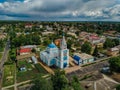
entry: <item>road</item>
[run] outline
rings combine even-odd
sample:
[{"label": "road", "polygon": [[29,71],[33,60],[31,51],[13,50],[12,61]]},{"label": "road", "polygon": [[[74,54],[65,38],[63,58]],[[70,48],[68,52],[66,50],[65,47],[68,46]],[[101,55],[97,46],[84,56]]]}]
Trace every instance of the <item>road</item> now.
[{"label": "road", "polygon": [[5,46],[3,55],[1,59],[0,67],[0,71],[2,75],[0,77],[0,90],[1,90],[2,81],[2,77],[4,72],[3,68],[4,70],[4,64],[7,59],[7,57],[9,49],[10,41],[8,40]]}]

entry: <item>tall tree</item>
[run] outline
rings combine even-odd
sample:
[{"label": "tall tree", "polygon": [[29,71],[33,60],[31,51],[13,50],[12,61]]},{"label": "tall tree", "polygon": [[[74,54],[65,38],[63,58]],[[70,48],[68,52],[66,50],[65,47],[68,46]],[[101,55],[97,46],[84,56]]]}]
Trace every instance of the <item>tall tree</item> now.
[{"label": "tall tree", "polygon": [[120,56],[116,57],[114,57],[109,60],[110,66],[111,71],[120,72]]},{"label": "tall tree", "polygon": [[88,54],[91,54],[92,47],[90,43],[89,42],[85,42],[81,47],[81,51]]},{"label": "tall tree", "polygon": [[120,44],[120,40],[118,39],[113,39],[113,43],[114,42],[116,46]]},{"label": "tall tree", "polygon": [[68,81],[66,77],[65,76],[65,72],[63,71],[57,70],[56,72],[55,70],[55,75],[52,76],[51,79],[53,83],[53,86],[54,90],[67,90],[65,89],[68,85]]},{"label": "tall tree", "polygon": [[98,50],[97,46],[96,46],[93,53],[94,54],[92,55],[97,57],[98,55]]},{"label": "tall tree", "polygon": [[107,38],[104,44],[104,48],[111,48],[115,46],[115,42],[111,39]]},{"label": "tall tree", "polygon": [[72,80],[71,85],[73,89],[74,90],[83,90],[81,87],[80,83],[77,77],[78,76],[74,76]]},{"label": "tall tree", "polygon": [[34,85],[32,86],[30,90],[53,90],[52,84],[51,81],[49,81],[45,79],[40,76],[37,76],[37,77],[33,82]]},{"label": "tall tree", "polygon": [[120,90],[120,85],[117,85],[116,90]]}]

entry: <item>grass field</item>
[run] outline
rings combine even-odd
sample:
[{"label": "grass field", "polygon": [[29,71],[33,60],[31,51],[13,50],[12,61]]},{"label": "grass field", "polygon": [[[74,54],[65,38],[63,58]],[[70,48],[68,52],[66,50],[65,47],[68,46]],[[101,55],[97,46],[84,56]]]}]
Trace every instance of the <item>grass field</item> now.
[{"label": "grass field", "polygon": [[38,67],[41,69],[41,72],[37,71],[39,70],[34,66],[34,64],[29,63],[25,60],[20,60],[22,61],[18,61],[18,65],[21,66],[19,65],[24,65],[26,67],[26,71],[21,71],[17,70],[17,82],[20,82],[33,79],[37,76],[35,75],[42,75],[40,74],[44,75],[48,72],[43,71],[43,68],[42,67]]},{"label": "grass field", "polygon": [[8,86],[14,84],[15,70],[15,64],[11,64],[13,65],[5,65],[4,67],[4,71],[3,82],[3,86],[2,84],[3,87]]},{"label": "grass field", "polygon": [[2,57],[2,53],[0,53],[0,61]]},{"label": "grass field", "polygon": [[3,52],[4,48],[1,48],[0,46],[0,52]]},{"label": "grass field", "polygon": [[12,88],[8,88],[8,90],[14,90],[14,87],[10,87]]},{"label": "grass field", "polygon": [[39,73],[43,74],[47,74],[47,71],[39,64],[35,64],[36,69],[40,72]]}]

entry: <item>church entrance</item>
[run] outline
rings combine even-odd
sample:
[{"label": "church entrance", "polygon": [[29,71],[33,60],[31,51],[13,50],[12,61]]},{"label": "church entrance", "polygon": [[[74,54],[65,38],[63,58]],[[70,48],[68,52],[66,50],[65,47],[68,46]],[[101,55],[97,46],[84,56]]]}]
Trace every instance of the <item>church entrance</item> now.
[{"label": "church entrance", "polygon": [[63,67],[66,68],[67,67],[67,63],[64,63]]}]

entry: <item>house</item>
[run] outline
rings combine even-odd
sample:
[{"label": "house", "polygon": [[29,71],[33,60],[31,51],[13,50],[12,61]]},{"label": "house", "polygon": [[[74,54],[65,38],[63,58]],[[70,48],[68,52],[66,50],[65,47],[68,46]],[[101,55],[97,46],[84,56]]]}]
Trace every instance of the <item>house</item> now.
[{"label": "house", "polygon": [[96,45],[100,43],[104,43],[105,41],[105,37],[101,36],[103,37],[100,37],[97,35],[92,34],[87,37],[87,38],[89,42],[93,45]]},{"label": "house", "polygon": [[32,50],[32,49],[38,47],[35,45],[27,45],[25,46],[21,46],[20,49],[17,50],[17,54],[22,55],[30,54]]},{"label": "house", "polygon": [[4,34],[0,34],[0,39],[5,39],[6,37],[6,35]]},{"label": "house", "polygon": [[38,47],[35,45],[25,45],[27,46],[22,46],[20,47],[21,49],[28,48],[32,49]]},{"label": "house", "polygon": [[42,35],[54,34],[56,33],[52,31],[45,31],[47,32],[42,32]]},{"label": "house", "polygon": [[47,25],[46,28],[48,31],[52,31],[53,29],[53,28]]},{"label": "house", "polygon": [[25,65],[23,65],[19,68],[20,70],[21,71],[26,71],[26,69]]},{"label": "house", "polygon": [[75,53],[73,57],[74,61],[77,65],[81,65],[90,63],[94,62],[94,57],[88,54],[84,53],[78,54],[80,53]]},{"label": "house", "polygon": [[119,48],[116,47],[108,49],[107,54],[107,55],[111,56],[115,56],[119,54]]},{"label": "house", "polygon": [[55,41],[55,45],[60,46],[61,39],[56,39]]},{"label": "house", "polygon": [[90,42],[93,46],[97,45],[99,47],[103,47],[103,43],[104,43],[106,38],[103,36],[99,36],[95,33],[94,33],[80,32],[82,33],[79,34],[80,40],[84,40],[82,42],[82,44],[86,41]]},{"label": "house", "polygon": [[34,64],[38,63],[37,62],[37,58],[34,56],[31,57],[31,58]]},{"label": "house", "polygon": [[89,36],[89,33],[85,32],[81,32],[79,35],[80,39],[84,39],[83,40],[88,36]]},{"label": "house", "polygon": [[75,37],[76,39],[77,37],[78,36],[74,33],[68,32],[67,34]]},{"label": "house", "polygon": [[31,52],[31,48],[21,48],[18,53],[20,54],[18,55],[24,55],[32,53]]},{"label": "house", "polygon": [[28,23],[28,24],[25,25],[25,28],[32,28],[33,26],[33,25]]}]

